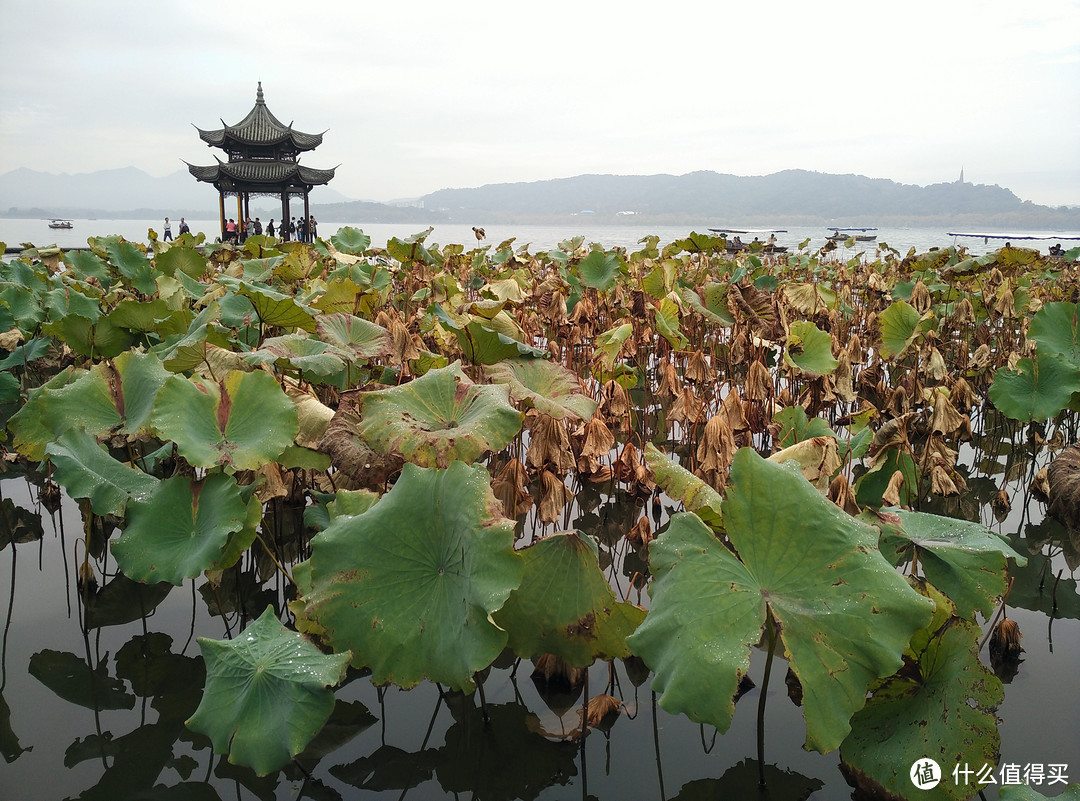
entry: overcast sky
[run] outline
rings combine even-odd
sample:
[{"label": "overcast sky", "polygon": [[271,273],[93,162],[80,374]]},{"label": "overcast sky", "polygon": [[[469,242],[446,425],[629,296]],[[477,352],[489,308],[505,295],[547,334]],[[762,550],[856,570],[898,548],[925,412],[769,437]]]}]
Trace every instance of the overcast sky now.
[{"label": "overcast sky", "polygon": [[300,160],[313,168],[340,166],[331,186],[350,198],[382,201],[417,196],[443,188],[558,178],[587,173],[678,175],[697,170],[758,176],[792,168],[863,175],[922,185],[955,180],[963,167],[968,182],[1000,185],[1037,204],[1080,204],[1080,0],[909,0],[903,3],[760,0],[753,2],[545,0],[539,2],[392,0],[386,2],[198,0],[171,3],[113,0],[0,0],[5,65],[0,75],[0,174],[21,166],[54,173],[77,173],[134,165],[157,177],[214,159],[192,126],[208,129],[239,121],[253,107],[259,80],[272,113],[303,132],[326,132],[323,146]]}]

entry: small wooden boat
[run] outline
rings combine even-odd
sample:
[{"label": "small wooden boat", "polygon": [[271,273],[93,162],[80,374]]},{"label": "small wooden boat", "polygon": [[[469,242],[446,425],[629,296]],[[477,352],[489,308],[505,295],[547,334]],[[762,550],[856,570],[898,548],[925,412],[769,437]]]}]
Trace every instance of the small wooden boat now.
[{"label": "small wooden boat", "polygon": [[52,219],[49,223],[49,229],[73,229],[73,221],[69,219]]},{"label": "small wooden boat", "polygon": [[[784,253],[788,250],[787,246],[777,245],[775,234],[780,233],[786,233],[786,229],[709,228],[708,230],[725,238],[726,242],[726,252],[735,253],[745,250],[768,253]],[[752,241],[745,242],[741,239],[743,235],[755,237]],[[764,235],[768,235],[767,239],[761,239]]]},{"label": "small wooden boat", "polygon": [[877,237],[877,233],[868,233],[877,231],[877,228],[834,228],[828,229],[834,233],[827,236],[827,240],[842,242],[852,238],[857,242],[868,242],[875,241]]}]

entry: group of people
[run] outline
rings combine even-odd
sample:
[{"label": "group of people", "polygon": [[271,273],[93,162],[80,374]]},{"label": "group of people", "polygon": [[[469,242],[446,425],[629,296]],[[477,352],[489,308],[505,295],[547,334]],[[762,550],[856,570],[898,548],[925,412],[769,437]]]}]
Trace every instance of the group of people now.
[{"label": "group of people", "polygon": [[[277,236],[286,241],[293,239],[303,242],[313,242],[317,234],[317,222],[313,216],[298,218],[294,217],[287,223],[283,220],[280,226],[275,227],[275,222],[272,218],[265,227],[265,235],[272,237]],[[249,237],[253,235],[263,235],[264,227],[259,216],[253,220],[249,217],[241,224],[230,218],[225,225],[224,241],[236,244],[242,243]]]},{"label": "group of people", "polygon": [[[171,241],[173,238],[171,228],[170,217],[164,217],[163,236],[163,241]],[[190,233],[190,229],[184,218],[181,217],[178,229],[178,233],[181,234]]]}]

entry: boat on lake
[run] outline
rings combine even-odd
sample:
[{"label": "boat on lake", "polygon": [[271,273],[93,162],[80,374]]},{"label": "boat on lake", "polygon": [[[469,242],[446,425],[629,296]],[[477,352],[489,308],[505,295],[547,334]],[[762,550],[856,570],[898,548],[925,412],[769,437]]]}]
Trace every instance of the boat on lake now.
[{"label": "boat on lake", "polygon": [[[730,253],[736,253],[745,249],[753,251],[759,250],[766,253],[782,253],[787,252],[787,246],[777,245],[775,234],[780,233],[786,233],[786,229],[708,228],[710,232],[724,237],[726,241],[726,250]],[[752,241],[745,242],[741,239],[745,235],[754,237]],[[761,239],[767,235],[768,239]]]},{"label": "boat on lake", "polygon": [[852,238],[857,242],[870,242],[876,240],[877,234],[872,232],[876,232],[877,228],[839,228],[833,227],[829,229],[832,233],[827,238],[827,240],[842,242]]},{"label": "boat on lake", "polygon": [[69,219],[52,219],[49,223],[49,229],[73,229],[73,221]]}]

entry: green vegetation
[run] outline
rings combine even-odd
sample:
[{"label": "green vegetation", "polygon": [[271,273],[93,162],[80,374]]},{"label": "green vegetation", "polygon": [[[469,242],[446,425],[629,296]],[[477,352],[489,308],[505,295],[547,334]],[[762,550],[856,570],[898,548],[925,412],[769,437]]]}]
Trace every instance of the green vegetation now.
[{"label": "green vegetation", "polygon": [[[333,687],[362,670],[377,684],[410,688],[425,680],[482,696],[485,672],[505,653],[574,674],[597,661],[644,659],[662,707],[727,732],[758,646],[767,653],[757,713],[759,780],[766,784],[764,704],[775,654],[784,656],[801,695],[808,749],[838,753],[844,770],[869,791],[912,797],[905,771],[919,755],[947,763],[997,755],[1002,683],[978,661],[985,627],[1030,570],[1025,555],[971,517],[958,451],[984,425],[1026,432],[1033,453],[1075,439],[1080,393],[1077,251],[1057,261],[1011,247],[974,261],[955,249],[902,256],[887,247],[843,261],[803,249],[776,259],[753,249],[732,258],[721,239],[695,234],[664,246],[650,237],[633,253],[572,240],[535,255],[509,241],[472,250],[427,242],[430,231],[374,249],[362,231],[347,229],[312,246],[252,236],[241,248],[205,244],[188,235],[147,249],[116,238],[91,239],[91,254],[32,249],[0,267],[0,332],[8,462],[36,463],[81,506],[87,538],[84,579],[111,553],[123,574],[84,598],[90,610],[122,586],[180,585],[202,576],[209,611],[224,615],[219,591],[247,558],[283,583],[231,643],[200,639],[207,674],[203,702],[186,723],[234,761],[265,775],[283,769],[315,739],[334,707]],[[630,512],[611,539],[563,528],[585,487],[602,487]],[[86,674],[74,690],[58,677],[41,681],[75,699],[99,684],[114,704],[132,700],[109,675]],[[637,506],[651,498],[682,507],[655,531]],[[77,671],[45,655],[39,668],[47,676]],[[948,797],[969,798],[979,790],[973,779]],[[290,509],[301,522],[290,530],[280,523]],[[501,714],[481,704],[485,722]]]}]

